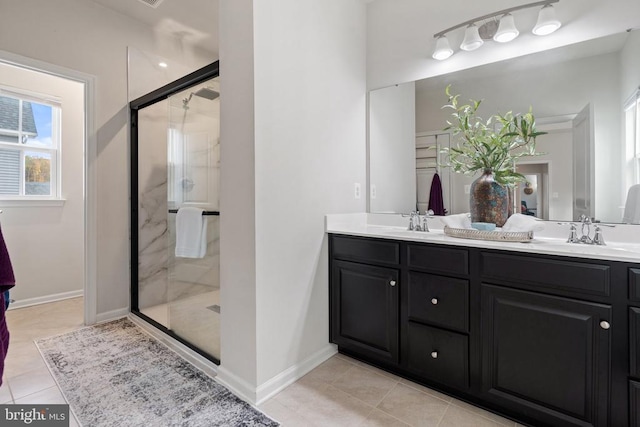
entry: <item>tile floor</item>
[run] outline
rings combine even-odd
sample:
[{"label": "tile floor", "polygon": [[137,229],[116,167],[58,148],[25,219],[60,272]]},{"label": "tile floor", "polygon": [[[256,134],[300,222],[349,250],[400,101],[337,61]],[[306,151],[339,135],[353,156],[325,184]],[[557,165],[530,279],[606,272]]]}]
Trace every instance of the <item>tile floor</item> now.
[{"label": "tile floor", "polygon": [[342,355],[338,354],[327,361],[259,407],[263,411],[287,427],[325,426],[394,427],[418,426],[423,427],[519,427],[519,424],[394,375]]},{"label": "tile floor", "polygon": [[[34,342],[37,339],[64,333],[83,327],[83,298],[74,298],[57,302],[13,310],[9,310],[6,314],[7,322],[10,333],[10,345],[6,359],[3,380],[3,384],[0,388],[0,403],[32,404],[37,403],[62,404],[66,402],[44,362]],[[79,425],[72,416],[69,425],[75,427]]]},{"label": "tile floor", "polygon": [[[519,427],[518,424],[388,373],[342,355],[336,355],[263,404],[259,408],[286,427],[329,426],[333,427],[374,426],[395,427],[408,426],[503,427]],[[51,376],[33,341],[35,339],[56,335],[82,327],[83,307],[82,297],[58,302],[9,311],[6,316],[11,334],[9,353],[6,359],[3,385],[0,389],[0,403],[65,403],[63,396]],[[71,427],[79,426],[72,418]]]}]

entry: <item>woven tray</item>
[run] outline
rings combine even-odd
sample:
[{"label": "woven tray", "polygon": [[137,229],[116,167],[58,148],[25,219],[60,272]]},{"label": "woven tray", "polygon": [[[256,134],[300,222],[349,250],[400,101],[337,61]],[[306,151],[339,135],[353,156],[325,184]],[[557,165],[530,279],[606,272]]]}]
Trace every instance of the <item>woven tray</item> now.
[{"label": "woven tray", "polygon": [[484,231],[472,229],[451,228],[445,225],[444,230],[444,234],[451,237],[479,240],[497,241],[518,242],[530,242],[533,238],[533,231],[525,232],[513,232],[491,231]]}]

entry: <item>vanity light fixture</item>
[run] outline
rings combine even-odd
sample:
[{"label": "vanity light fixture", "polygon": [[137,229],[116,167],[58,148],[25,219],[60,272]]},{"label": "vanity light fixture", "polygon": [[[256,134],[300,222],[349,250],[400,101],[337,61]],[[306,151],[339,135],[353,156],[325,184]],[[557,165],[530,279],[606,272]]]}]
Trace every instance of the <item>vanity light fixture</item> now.
[{"label": "vanity light fixture", "polygon": [[555,10],[551,4],[547,4],[540,10],[537,22],[535,26],[532,30],[533,34],[542,36],[550,34],[557,30],[561,26],[561,22],[557,19],[555,14]]},{"label": "vanity light fixture", "polygon": [[480,36],[478,28],[475,24],[470,24],[466,29],[464,39],[460,47],[463,50],[468,51],[472,51],[480,47],[485,42]]},{"label": "vanity light fixture", "polygon": [[437,60],[443,60],[449,58],[453,53],[446,34],[460,28],[466,27],[464,38],[460,46],[461,50],[470,51],[480,48],[486,40],[493,40],[500,43],[510,42],[518,36],[519,32],[515,25],[514,17],[510,12],[541,6],[536,24],[532,32],[537,35],[547,35],[552,33],[561,26],[561,22],[556,18],[552,3],[557,3],[561,0],[544,0],[533,3],[517,6],[469,20],[435,34],[436,44],[432,57]]},{"label": "vanity light fixture", "polygon": [[450,46],[447,37],[443,35],[437,39],[436,44],[436,48],[432,56],[435,60],[443,60],[448,58],[454,53]]},{"label": "vanity light fixture", "polygon": [[515,26],[514,16],[508,13],[503,15],[499,22],[498,30],[497,31],[493,38],[493,40],[500,43],[504,43],[509,42],[513,40],[519,35],[519,31]]}]

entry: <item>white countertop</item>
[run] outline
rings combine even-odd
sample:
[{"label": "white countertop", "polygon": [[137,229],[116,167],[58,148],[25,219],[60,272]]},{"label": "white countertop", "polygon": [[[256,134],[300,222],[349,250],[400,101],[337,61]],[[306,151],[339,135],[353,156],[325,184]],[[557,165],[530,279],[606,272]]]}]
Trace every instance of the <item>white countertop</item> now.
[{"label": "white countertop", "polygon": [[448,245],[506,250],[526,253],[555,255],[628,262],[640,262],[640,225],[618,225],[614,228],[603,227],[606,246],[566,243],[569,227],[567,223],[545,222],[545,230],[534,234],[534,239],[526,243],[464,239],[451,237],[444,234],[442,222],[437,217],[429,218],[430,232],[407,231],[408,218],[391,214],[374,214],[359,213],[355,214],[325,215],[325,229],[327,233],[441,244]]}]

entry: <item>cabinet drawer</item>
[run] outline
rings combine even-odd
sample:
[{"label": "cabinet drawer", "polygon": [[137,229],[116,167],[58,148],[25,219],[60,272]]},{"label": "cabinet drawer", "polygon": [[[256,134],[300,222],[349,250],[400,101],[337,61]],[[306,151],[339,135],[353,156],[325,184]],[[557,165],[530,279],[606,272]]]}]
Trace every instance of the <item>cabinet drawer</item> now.
[{"label": "cabinet drawer", "polygon": [[371,263],[400,264],[400,247],[399,243],[390,241],[383,241],[361,238],[348,237],[333,235],[332,241],[331,256],[337,258]]},{"label": "cabinet drawer", "polygon": [[467,280],[410,271],[409,272],[407,297],[408,301],[408,315],[410,320],[428,323],[468,333],[469,292]]},{"label": "cabinet drawer", "polygon": [[629,310],[629,340],[630,362],[630,375],[637,378],[640,378],[640,308],[630,307]]},{"label": "cabinet drawer", "polygon": [[559,260],[544,259],[531,257],[483,252],[481,256],[481,273],[484,279],[508,280],[511,286],[520,284],[538,288],[543,287],[564,295],[580,294],[606,296],[610,296],[610,267],[607,265]]},{"label": "cabinet drawer", "polygon": [[421,376],[455,388],[466,389],[469,384],[468,336],[448,331],[437,328],[426,326],[412,322],[408,322],[407,353],[408,368],[413,372]]},{"label": "cabinet drawer", "polygon": [[640,268],[629,268],[628,273],[629,299],[635,301],[640,301]]},{"label": "cabinet drawer", "polygon": [[434,272],[445,273],[462,274],[467,275],[469,272],[468,251],[463,249],[453,249],[451,248],[409,244],[407,248],[408,260],[408,266],[411,268],[418,268],[427,269]]}]

